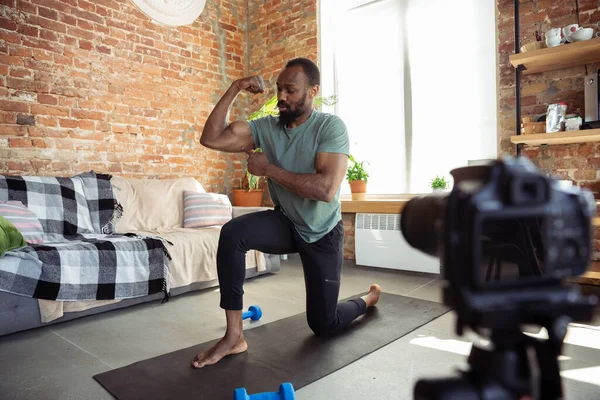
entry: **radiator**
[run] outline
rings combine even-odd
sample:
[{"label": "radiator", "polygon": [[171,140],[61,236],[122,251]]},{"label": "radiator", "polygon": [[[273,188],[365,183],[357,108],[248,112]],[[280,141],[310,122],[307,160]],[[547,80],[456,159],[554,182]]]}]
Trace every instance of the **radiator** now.
[{"label": "radiator", "polygon": [[357,213],[355,221],[355,250],[356,264],[366,266],[413,271],[431,273],[440,273],[440,262],[438,258],[427,255],[413,248],[406,242],[400,229],[401,214],[367,214]]}]

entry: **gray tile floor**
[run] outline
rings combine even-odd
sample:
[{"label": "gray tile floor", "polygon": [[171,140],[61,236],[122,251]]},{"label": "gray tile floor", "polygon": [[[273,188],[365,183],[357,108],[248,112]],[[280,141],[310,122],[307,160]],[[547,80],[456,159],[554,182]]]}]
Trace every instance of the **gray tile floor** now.
[{"label": "gray tile floor", "polygon": [[[100,400],[113,398],[91,377],[98,373],[221,337],[224,326],[224,316],[218,305],[218,292],[215,288],[175,297],[163,306],[157,303],[145,304],[0,338],[0,399],[25,400],[29,399]],[[469,338],[456,336],[454,332],[455,314],[448,313],[385,347],[332,374],[296,391],[298,400],[411,399],[414,383],[421,377],[444,377],[466,366],[466,356],[470,350]],[[567,399],[600,399],[600,321],[589,325],[570,327],[561,362]],[[304,284],[301,266],[296,258],[284,262],[280,273],[246,281],[245,304],[260,304],[263,309],[263,319],[252,324],[264,324],[304,311]],[[380,283],[386,292],[440,302],[442,281],[437,276],[356,266],[349,263],[344,267],[340,297],[347,297],[366,291],[372,282]]]}]

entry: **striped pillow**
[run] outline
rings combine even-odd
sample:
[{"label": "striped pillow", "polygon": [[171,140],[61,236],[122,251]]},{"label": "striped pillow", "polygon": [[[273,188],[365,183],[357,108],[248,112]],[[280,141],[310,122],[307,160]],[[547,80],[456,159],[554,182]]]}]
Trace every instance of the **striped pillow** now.
[{"label": "striped pillow", "polygon": [[0,201],[0,215],[13,224],[23,236],[26,242],[33,244],[38,244],[43,242],[43,229],[38,217],[19,201]]},{"label": "striped pillow", "polygon": [[183,228],[193,228],[224,225],[227,222],[232,219],[232,206],[228,197],[222,194],[193,192],[191,191],[184,191],[183,202]]}]

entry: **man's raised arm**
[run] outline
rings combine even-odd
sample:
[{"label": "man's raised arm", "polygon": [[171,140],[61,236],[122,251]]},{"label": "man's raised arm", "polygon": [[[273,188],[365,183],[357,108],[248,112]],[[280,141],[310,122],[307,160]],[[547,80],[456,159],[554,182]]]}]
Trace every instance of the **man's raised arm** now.
[{"label": "man's raised arm", "polygon": [[204,146],[209,148],[226,152],[250,152],[254,147],[254,143],[249,124],[245,121],[236,121],[228,125],[227,120],[230,110],[232,104],[239,92],[245,90],[251,93],[255,94],[264,92],[264,83],[261,77],[254,76],[234,81],[219,101],[209,116],[206,122],[199,142]]}]

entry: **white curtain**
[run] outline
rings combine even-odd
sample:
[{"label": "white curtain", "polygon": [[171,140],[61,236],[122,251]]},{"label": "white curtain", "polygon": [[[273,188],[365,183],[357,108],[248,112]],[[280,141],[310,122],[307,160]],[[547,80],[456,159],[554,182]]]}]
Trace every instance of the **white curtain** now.
[{"label": "white curtain", "polygon": [[[338,114],[347,124],[351,140],[351,151],[355,158],[368,161],[369,180],[368,192],[372,194],[430,193],[429,182],[436,174],[448,177],[452,168],[467,165],[468,161],[496,157],[496,69],[494,0],[404,0],[354,1],[352,7],[337,0],[321,0],[321,63],[324,95],[337,94],[337,106],[324,110]],[[348,184],[342,184],[342,192],[349,193]]]}]

